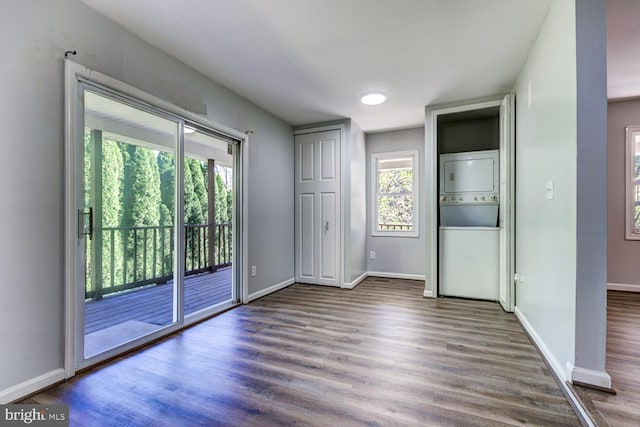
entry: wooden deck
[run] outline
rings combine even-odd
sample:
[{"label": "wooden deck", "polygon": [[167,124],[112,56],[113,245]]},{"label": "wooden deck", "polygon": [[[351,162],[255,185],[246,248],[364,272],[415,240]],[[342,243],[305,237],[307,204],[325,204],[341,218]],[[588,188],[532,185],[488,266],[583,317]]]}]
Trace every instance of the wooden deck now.
[{"label": "wooden deck", "polygon": [[[163,284],[157,285],[103,298],[97,301],[90,301],[85,304],[85,334],[87,335],[122,323],[134,321],[161,326],[167,325],[172,322],[173,304],[173,281]],[[231,299],[232,287],[231,267],[227,267],[212,273],[205,273],[185,278],[185,316],[224,301]]]},{"label": "wooden deck", "polygon": [[368,278],[353,290],[297,284],[202,322],[154,345],[83,373],[22,403],[70,404],[70,426],[261,426],[284,425],[327,426],[580,426],[579,422],[551,374],[513,314],[506,314],[497,303],[444,298],[436,300],[422,297],[423,283],[406,280]]}]

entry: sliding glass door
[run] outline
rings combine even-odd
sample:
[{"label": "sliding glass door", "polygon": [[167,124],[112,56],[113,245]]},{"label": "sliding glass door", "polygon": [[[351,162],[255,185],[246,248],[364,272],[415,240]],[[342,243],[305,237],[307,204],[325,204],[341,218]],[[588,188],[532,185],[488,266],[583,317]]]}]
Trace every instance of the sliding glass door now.
[{"label": "sliding glass door", "polygon": [[204,130],[186,125],[184,135],[184,222],[185,226],[184,245],[185,272],[184,283],[184,315],[189,316],[233,299],[233,189],[234,167],[233,144]]},{"label": "sliding glass door", "polygon": [[78,86],[81,97],[83,132],[76,139],[75,154],[81,158],[76,164],[76,202],[78,221],[75,255],[76,274],[75,295],[75,368],[81,368],[115,355],[229,307],[239,302],[239,275],[235,267],[238,259],[236,216],[237,195],[238,142],[202,125],[99,86],[81,81]]},{"label": "sliding glass door", "polygon": [[156,331],[177,321],[175,278],[176,265],[175,248],[175,155],[178,142],[179,123],[87,89],[84,94],[84,172],[83,177],[85,230],[84,349],[84,357],[88,358]]}]

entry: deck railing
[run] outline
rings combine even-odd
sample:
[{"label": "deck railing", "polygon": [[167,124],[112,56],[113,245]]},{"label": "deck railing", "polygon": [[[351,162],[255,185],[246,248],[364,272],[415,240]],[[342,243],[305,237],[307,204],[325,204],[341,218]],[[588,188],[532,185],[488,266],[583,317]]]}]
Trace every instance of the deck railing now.
[{"label": "deck railing", "polygon": [[413,227],[412,225],[402,224],[378,224],[379,231],[411,231]]},{"label": "deck railing", "polygon": [[[146,226],[144,227],[106,227],[102,229],[101,274],[91,271],[91,241],[87,241],[87,285],[85,291],[85,299],[98,299],[105,295],[148,285],[167,282],[173,278],[174,242],[174,226]],[[221,224],[185,225],[184,244],[185,276],[215,270],[232,264],[232,242],[231,223]]]}]

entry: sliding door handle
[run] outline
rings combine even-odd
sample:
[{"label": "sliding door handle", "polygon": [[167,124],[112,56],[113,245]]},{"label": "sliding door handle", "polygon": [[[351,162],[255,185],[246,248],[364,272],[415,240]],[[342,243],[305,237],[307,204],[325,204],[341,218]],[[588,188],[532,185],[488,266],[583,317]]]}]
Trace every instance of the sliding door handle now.
[{"label": "sliding door handle", "polygon": [[[85,236],[89,236],[89,239],[92,239],[93,231],[93,209],[91,206],[88,211],[88,212],[82,209],[78,209],[78,238],[81,239]],[[87,230],[85,219],[87,215],[89,218],[89,224]]]},{"label": "sliding door handle", "polygon": [[328,232],[329,228],[329,223],[330,222],[326,221],[324,227],[324,233],[326,234]]}]

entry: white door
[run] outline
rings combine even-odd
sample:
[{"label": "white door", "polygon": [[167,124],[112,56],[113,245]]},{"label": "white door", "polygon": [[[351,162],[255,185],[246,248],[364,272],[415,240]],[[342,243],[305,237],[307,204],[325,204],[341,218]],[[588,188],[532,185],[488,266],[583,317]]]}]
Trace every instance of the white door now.
[{"label": "white door", "polygon": [[499,276],[499,300],[505,311],[513,312],[515,303],[515,292],[513,279],[514,269],[514,210],[515,202],[514,169],[515,165],[514,130],[514,102],[513,95],[507,95],[503,100],[500,107],[500,198],[499,217],[500,239]]},{"label": "white door", "polygon": [[300,283],[340,286],[340,215],[340,161],[341,143],[339,129],[300,135],[295,136],[295,246],[296,256],[295,279]]}]

